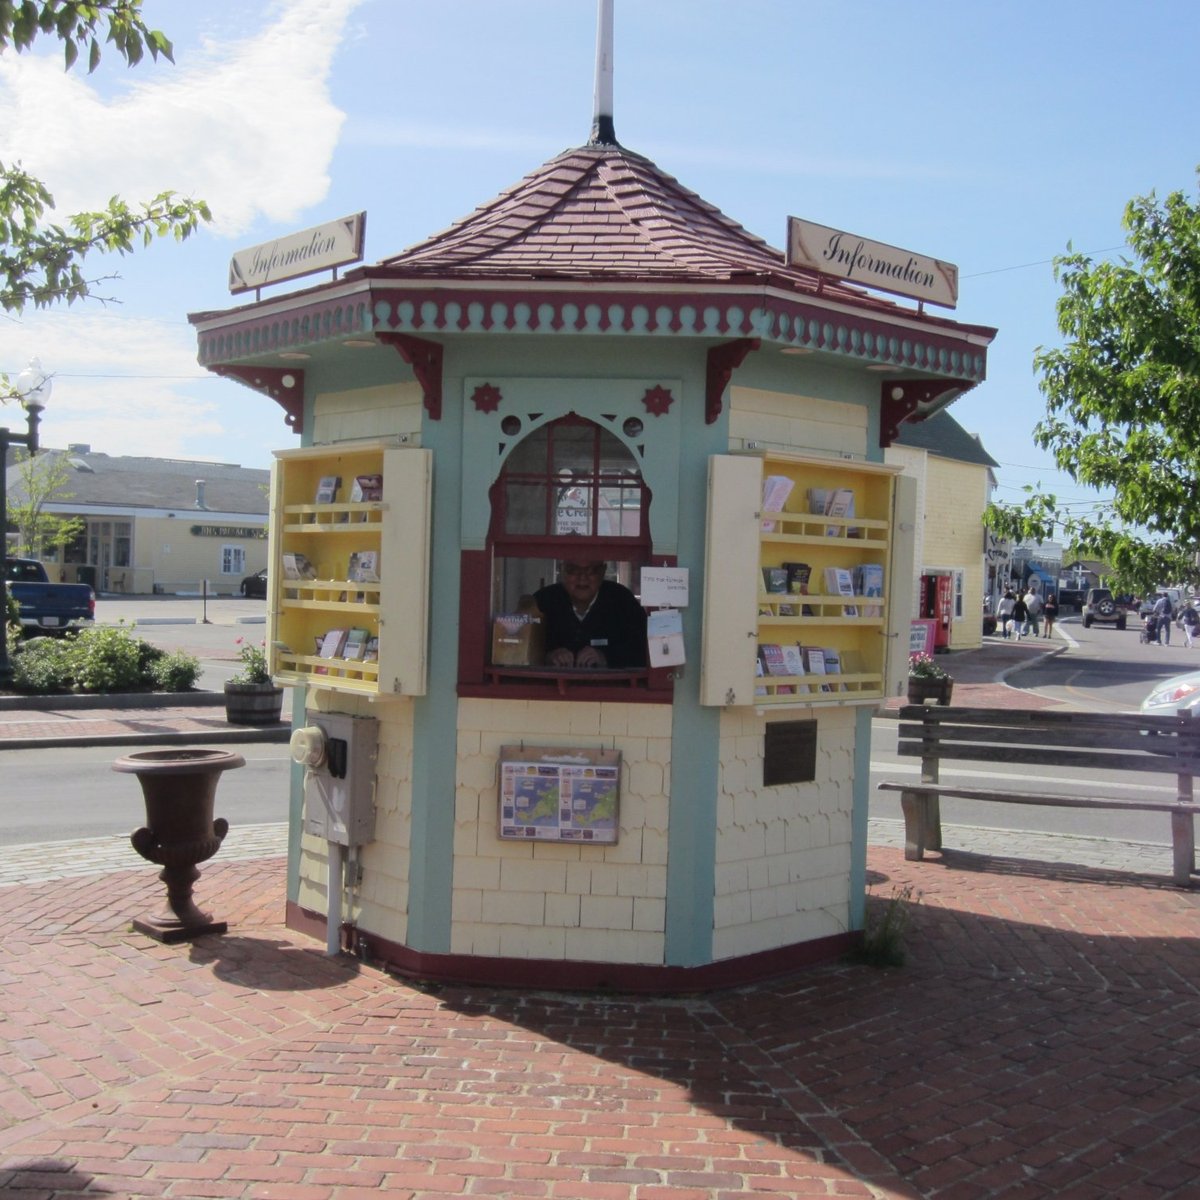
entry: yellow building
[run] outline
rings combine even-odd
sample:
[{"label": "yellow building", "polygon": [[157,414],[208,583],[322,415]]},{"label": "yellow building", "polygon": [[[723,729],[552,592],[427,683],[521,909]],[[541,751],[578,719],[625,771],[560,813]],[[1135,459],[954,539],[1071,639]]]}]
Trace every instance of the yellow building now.
[{"label": "yellow building", "polygon": [[[238,595],[244,577],[267,565],[268,471],[221,463],[108,455],[76,443],[65,450],[46,449],[34,461],[43,472],[59,460],[67,465],[67,477],[59,495],[43,504],[44,512],[62,518],[79,517],[84,527],[65,548],[43,548],[40,556],[53,580],[89,583],[98,593]],[[26,498],[26,465],[16,462],[7,472],[10,512]]]},{"label": "yellow building", "polygon": [[915,532],[915,573],[912,585],[913,617],[934,617],[928,600],[938,577],[949,578],[950,607],[948,648],[955,650],[978,648],[982,642],[982,615],[986,578],[985,551],[986,531],[981,521],[993,487],[993,469],[998,465],[985,451],[978,437],[969,433],[944,409],[922,421],[901,423],[895,442],[885,451],[885,461],[898,466],[916,481],[918,523]]}]

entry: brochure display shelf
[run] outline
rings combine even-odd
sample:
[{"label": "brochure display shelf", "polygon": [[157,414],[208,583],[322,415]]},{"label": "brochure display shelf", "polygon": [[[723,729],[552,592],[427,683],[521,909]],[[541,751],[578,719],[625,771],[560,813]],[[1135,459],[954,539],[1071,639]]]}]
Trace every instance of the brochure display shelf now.
[{"label": "brochure display shelf", "polygon": [[[752,705],[764,709],[876,703],[884,698],[888,654],[895,468],[885,465],[781,454],[716,456],[710,463],[708,562],[717,565],[707,580],[701,692],[703,704]],[[808,511],[831,497],[853,504],[851,512]],[[770,511],[772,494],[783,497],[780,511]]]},{"label": "brochure display shelf", "polygon": [[[379,442],[276,452],[271,529],[268,644],[270,669],[278,684],[301,684],[361,694],[423,694],[425,678],[430,460],[428,450],[391,448]],[[350,499],[365,487],[383,488],[369,499]],[[387,620],[383,617],[385,593],[389,599]]]}]

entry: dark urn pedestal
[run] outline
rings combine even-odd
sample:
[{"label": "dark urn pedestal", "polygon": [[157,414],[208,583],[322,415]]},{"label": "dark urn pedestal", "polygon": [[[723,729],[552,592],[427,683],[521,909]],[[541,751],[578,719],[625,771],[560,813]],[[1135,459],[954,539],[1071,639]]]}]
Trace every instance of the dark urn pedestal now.
[{"label": "dark urn pedestal", "polygon": [[163,943],[175,943],[208,934],[227,932],[227,924],[198,909],[192,899],[193,887],[200,874],[196,866],[216,854],[228,830],[228,821],[214,817],[215,793],[222,771],[243,766],[245,761],[239,753],[214,749],[179,747],[135,752],[114,761],[113,770],[137,775],[142,788],[146,811],[146,826],[133,831],[130,838],[133,848],[146,860],[163,866],[159,878],[167,887],[167,907],[158,914],[133,920],[133,928]]},{"label": "dark urn pedestal", "polygon": [[908,701],[913,704],[923,704],[931,700],[942,706],[948,706],[951,701],[953,689],[953,679],[949,677],[941,678],[914,678],[910,677],[908,681]]}]

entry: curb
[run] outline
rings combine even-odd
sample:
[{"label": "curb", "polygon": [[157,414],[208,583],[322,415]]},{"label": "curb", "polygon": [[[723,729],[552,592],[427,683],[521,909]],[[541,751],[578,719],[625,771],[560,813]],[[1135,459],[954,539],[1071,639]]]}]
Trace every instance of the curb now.
[{"label": "curb", "polygon": [[178,744],[196,745],[213,744],[288,743],[292,732],[290,723],[281,722],[278,726],[256,728],[246,727],[232,727],[220,730],[180,731],[165,729],[159,732],[106,734],[81,734],[32,738],[0,738],[0,751],[54,748],[75,748],[85,746],[144,746]]},{"label": "curb", "polygon": [[143,693],[126,693],[6,695],[0,697],[0,711],[42,711],[108,709],[115,710],[136,709],[209,707],[224,706],[224,692],[195,691],[174,693],[151,692]]}]

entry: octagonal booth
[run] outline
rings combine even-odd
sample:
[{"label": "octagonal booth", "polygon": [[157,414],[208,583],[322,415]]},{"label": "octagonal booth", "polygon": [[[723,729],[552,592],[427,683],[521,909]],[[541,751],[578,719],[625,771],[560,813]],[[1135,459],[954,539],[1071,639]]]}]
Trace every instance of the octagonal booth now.
[{"label": "octagonal booth", "polygon": [[[412,976],[534,986],[688,989],[762,977],[847,950],[863,922],[870,722],[878,703],[904,686],[912,589],[912,496],[882,455],[899,422],[935,411],[983,378],[991,330],[964,325],[794,265],[639,155],[604,137],[559,155],[440,235],[344,277],[232,309],[193,315],[203,364],[276,400],[302,446],[278,452],[273,484],[269,636],[274,677],[297,688],[297,723],[344,722],[294,784],[287,921]],[[595,563],[638,596],[650,630],[647,661],[580,671],[547,664],[534,597],[566,564]]]}]

